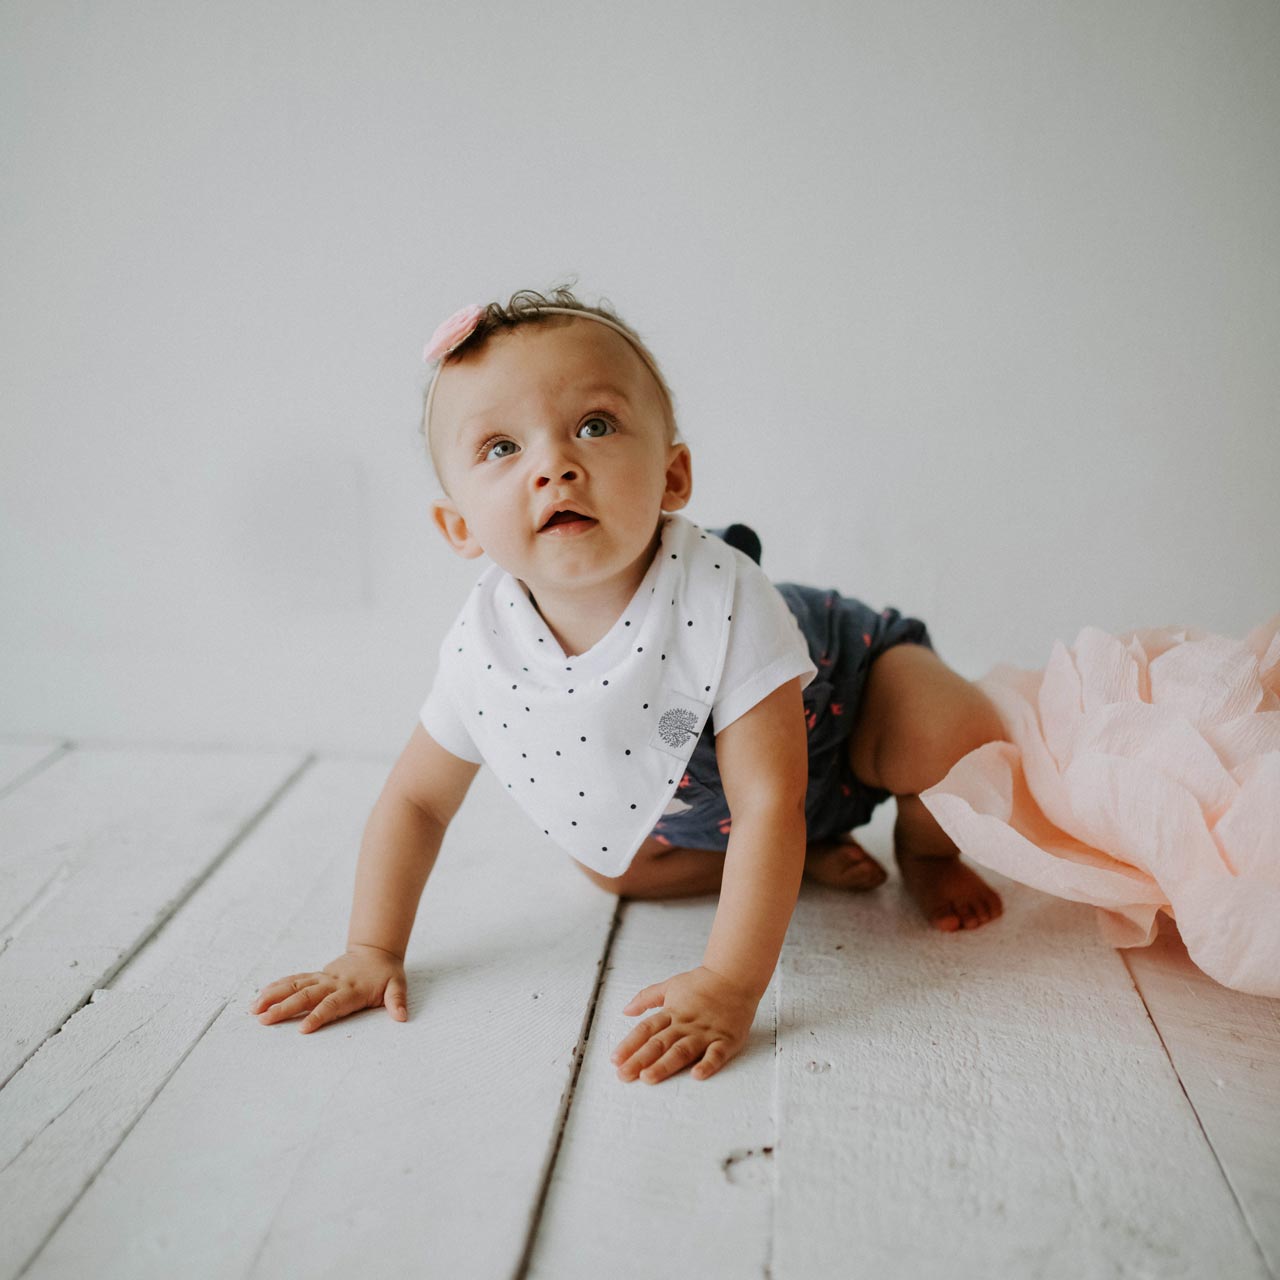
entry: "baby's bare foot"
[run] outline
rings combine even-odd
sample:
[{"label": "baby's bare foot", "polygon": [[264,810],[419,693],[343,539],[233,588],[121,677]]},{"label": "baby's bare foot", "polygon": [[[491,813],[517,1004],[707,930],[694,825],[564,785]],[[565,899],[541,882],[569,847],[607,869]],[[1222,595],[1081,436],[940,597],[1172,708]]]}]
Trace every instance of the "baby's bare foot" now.
[{"label": "baby's bare foot", "polygon": [[887,879],[887,873],[882,865],[851,838],[845,837],[839,840],[810,844],[806,851],[805,874],[816,881],[834,888],[855,892],[865,892],[878,886]]},{"label": "baby's bare foot", "polygon": [[977,928],[1002,914],[1000,895],[957,856],[923,856],[895,850],[895,856],[906,888],[932,926],[943,931]]}]

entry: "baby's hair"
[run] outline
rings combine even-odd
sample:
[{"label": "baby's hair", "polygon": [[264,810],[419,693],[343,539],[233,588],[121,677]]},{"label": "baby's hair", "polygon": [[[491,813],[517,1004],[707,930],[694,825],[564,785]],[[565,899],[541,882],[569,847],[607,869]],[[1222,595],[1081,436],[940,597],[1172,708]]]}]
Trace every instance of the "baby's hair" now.
[{"label": "baby's hair", "polygon": [[[632,327],[619,317],[607,299],[603,298],[594,306],[584,303],[565,285],[553,287],[547,295],[528,289],[516,291],[505,304],[496,301],[488,303],[476,327],[444,360],[448,361],[466,357],[480,351],[495,334],[509,332],[523,326],[563,318],[563,311],[548,311],[547,308],[560,308],[600,316],[623,329],[634,344],[647,358],[648,365],[658,384],[666,416],[669,442],[674,442],[678,434],[673,395],[652,352]],[[428,429],[426,414],[430,383],[424,394],[424,409],[420,429],[426,440],[427,450],[438,477],[439,471]]]}]

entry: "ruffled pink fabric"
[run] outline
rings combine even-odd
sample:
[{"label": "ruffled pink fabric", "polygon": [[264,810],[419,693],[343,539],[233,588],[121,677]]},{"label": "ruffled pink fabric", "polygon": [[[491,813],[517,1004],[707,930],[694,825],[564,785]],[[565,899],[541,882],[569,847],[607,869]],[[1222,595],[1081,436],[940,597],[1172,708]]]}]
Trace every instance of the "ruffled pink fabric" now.
[{"label": "ruffled pink fabric", "polygon": [[1160,909],[1175,919],[1190,956],[1205,973],[1224,985],[1254,994],[1280,997],[1280,613],[1239,641],[1189,628],[1161,628],[1114,635],[1086,626],[1070,650],[1056,642],[1044,672],[998,665],[978,682],[996,705],[1010,741],[988,743],[962,758],[941,782],[921,794],[922,801],[967,858],[1024,884],[1097,907],[1101,935],[1115,947],[1148,946],[1157,933]]}]

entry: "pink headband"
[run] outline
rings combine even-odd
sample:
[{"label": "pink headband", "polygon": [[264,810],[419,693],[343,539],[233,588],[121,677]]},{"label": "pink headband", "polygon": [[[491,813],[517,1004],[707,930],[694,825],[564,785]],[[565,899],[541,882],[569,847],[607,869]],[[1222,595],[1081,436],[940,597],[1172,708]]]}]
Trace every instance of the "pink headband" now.
[{"label": "pink headband", "polygon": [[[475,303],[460,309],[441,323],[426,344],[423,354],[424,362],[438,362],[426,398],[423,422],[424,435],[429,429],[430,413],[439,376],[448,356],[472,334],[484,315],[486,308]],[[665,388],[665,383],[653,360],[626,329],[609,318],[590,312],[555,306],[538,307],[538,314],[557,313],[593,320],[606,325],[625,337],[652,372],[660,387]]]}]

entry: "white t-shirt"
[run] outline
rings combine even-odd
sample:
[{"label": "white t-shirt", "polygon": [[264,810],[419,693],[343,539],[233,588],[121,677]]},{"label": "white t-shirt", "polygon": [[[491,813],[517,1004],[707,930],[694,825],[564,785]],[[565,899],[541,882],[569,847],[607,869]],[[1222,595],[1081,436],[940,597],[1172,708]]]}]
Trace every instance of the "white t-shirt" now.
[{"label": "white t-shirt", "polygon": [[709,714],[717,734],[785,682],[799,676],[806,687],[816,673],[806,641],[784,600],[751,558],[679,515],[664,516],[660,547],[633,598],[609,632],[583,655],[566,656],[518,581],[495,564],[484,571],[442,644],[436,679],[419,715],[423,726],[440,745],[463,760],[487,763],[530,817],[575,858],[605,875],[621,875],[671,799]]}]

